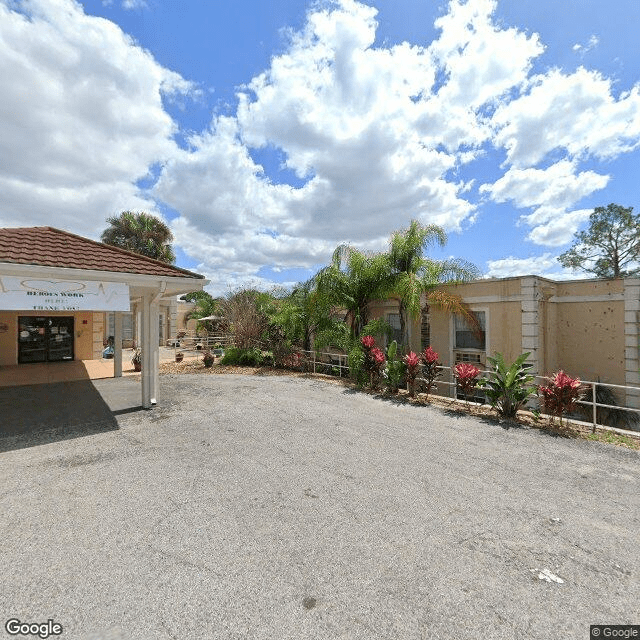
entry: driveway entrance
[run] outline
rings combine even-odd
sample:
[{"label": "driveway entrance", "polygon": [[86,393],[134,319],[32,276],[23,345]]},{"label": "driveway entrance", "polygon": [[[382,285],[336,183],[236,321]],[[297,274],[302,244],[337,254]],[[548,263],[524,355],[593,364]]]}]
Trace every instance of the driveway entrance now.
[{"label": "driveway entrance", "polygon": [[[118,415],[118,430],[0,454],[0,562],[3,569],[0,610],[27,623],[53,619],[65,628],[60,640],[128,639],[365,640],[587,639],[591,623],[633,624],[640,620],[638,532],[640,528],[639,453],[597,443],[552,437],[540,431],[516,428],[428,407],[406,406],[316,380],[266,376],[183,375],[160,378],[162,404],[152,411]],[[119,394],[138,382],[126,378],[94,382],[113,415]]]}]

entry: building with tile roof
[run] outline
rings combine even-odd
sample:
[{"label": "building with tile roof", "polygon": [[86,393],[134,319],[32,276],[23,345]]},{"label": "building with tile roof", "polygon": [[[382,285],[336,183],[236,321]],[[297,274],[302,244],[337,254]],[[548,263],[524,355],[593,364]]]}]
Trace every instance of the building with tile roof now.
[{"label": "building with tile roof", "polygon": [[161,341],[175,335],[176,295],[203,289],[208,282],[202,275],[140,255],[51,227],[0,228],[0,367],[40,362],[87,360],[101,357],[104,339],[112,329],[115,340],[114,368],[116,377],[122,374],[123,318],[125,332],[136,326],[143,357],[142,406],[148,408],[155,402],[159,353],[158,348]]}]

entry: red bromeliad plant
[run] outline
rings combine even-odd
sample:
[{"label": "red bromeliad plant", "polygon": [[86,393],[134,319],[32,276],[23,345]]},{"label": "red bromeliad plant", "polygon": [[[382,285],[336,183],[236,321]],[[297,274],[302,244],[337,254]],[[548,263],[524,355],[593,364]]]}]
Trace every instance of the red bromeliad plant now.
[{"label": "red bromeliad plant", "polygon": [[478,377],[480,373],[480,369],[472,364],[462,362],[454,366],[454,373],[456,380],[458,386],[465,397],[468,398],[476,387],[478,382]]},{"label": "red bromeliad plant", "polygon": [[384,364],[385,360],[385,356],[382,350],[378,347],[375,347],[371,350],[371,354],[378,369]]},{"label": "red bromeliad plant", "polygon": [[439,354],[433,350],[431,346],[429,346],[422,352],[421,357],[423,365],[423,378],[426,382],[426,392],[427,396],[435,385],[438,378],[442,376],[441,365],[438,361]]},{"label": "red bromeliad plant", "polygon": [[573,410],[585,389],[578,378],[570,378],[564,371],[560,370],[548,378],[549,382],[548,386],[540,386],[538,391],[542,394],[545,410],[549,414],[554,417],[558,417],[562,425],[562,415]]},{"label": "red bromeliad plant", "polygon": [[375,345],[375,340],[373,336],[369,335],[362,337],[361,342],[364,348],[367,349],[372,349]]},{"label": "red bromeliad plant", "polygon": [[415,396],[415,381],[418,373],[420,362],[420,357],[411,350],[403,359],[407,367],[406,371],[407,383],[410,398]]},{"label": "red bromeliad plant", "polygon": [[361,338],[361,343],[364,350],[364,358],[363,367],[369,373],[371,389],[372,388],[376,387],[385,363],[385,356],[381,349],[375,346],[375,339],[371,336],[368,335]]}]

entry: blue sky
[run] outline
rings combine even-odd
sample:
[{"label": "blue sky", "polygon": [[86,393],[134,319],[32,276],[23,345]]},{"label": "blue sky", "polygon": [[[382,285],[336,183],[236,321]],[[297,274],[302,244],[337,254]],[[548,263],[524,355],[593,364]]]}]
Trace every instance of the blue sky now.
[{"label": "blue sky", "polygon": [[309,2],[290,0],[220,2],[144,0],[0,0],[0,72],[6,93],[0,111],[0,225],[48,224],[97,239],[108,217],[126,209],[152,211],[173,227],[179,265],[205,273],[215,294],[249,283],[264,286],[308,278],[342,241],[373,251],[384,248],[389,234],[414,218],[446,227],[450,243],[435,257],[458,256],[473,261],[490,277],[534,273],[561,278],[578,276],[561,268],[556,259],[586,222],[594,207],[614,202],[639,209],[640,59],[637,42],[640,8],[637,0],[593,1],[452,0],[439,3],[416,0]]}]

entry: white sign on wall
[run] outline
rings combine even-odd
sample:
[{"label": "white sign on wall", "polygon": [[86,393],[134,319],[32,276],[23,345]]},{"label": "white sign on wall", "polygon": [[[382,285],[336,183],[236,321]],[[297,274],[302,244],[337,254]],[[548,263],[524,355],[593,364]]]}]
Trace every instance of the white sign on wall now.
[{"label": "white sign on wall", "polygon": [[130,311],[129,285],[123,283],[92,281],[78,281],[7,276],[0,275],[0,310],[41,311],[75,311],[79,310],[102,311]]}]

